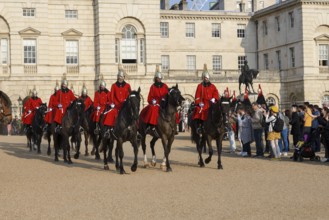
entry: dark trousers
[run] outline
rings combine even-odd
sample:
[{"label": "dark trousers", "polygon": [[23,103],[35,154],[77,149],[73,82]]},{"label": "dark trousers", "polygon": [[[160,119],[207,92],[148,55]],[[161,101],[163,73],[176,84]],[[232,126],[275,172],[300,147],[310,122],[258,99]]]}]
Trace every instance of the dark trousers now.
[{"label": "dark trousers", "polygon": [[265,152],[270,153],[271,149],[272,150],[271,146],[270,141],[267,140],[268,134],[269,133],[268,130],[265,130],[265,137],[266,143]]},{"label": "dark trousers", "polygon": [[256,147],[256,155],[261,156],[263,155],[264,147],[262,139],[263,130],[262,128],[260,129],[254,129],[254,136]]},{"label": "dark trousers", "polygon": [[295,147],[300,139],[300,134],[294,134],[293,137],[293,144]]},{"label": "dark trousers", "polygon": [[312,128],[311,134],[312,136],[311,141],[312,139],[312,147],[315,152],[320,152],[320,134],[316,129]]},{"label": "dark trousers", "polygon": [[248,143],[243,143],[243,152],[247,152],[249,156],[250,154],[251,156],[251,151],[250,142],[246,142]]}]

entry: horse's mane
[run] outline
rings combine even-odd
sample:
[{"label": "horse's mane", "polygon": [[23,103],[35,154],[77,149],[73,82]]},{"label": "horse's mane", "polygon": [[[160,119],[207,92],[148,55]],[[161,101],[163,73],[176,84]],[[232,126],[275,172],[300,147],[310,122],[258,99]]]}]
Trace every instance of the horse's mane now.
[{"label": "horse's mane", "polygon": [[[129,96],[134,95],[139,98],[138,99],[141,97],[140,96],[140,95],[137,91],[133,90],[134,91],[131,91],[129,95],[127,99],[129,98]],[[127,100],[123,102],[122,109],[128,108],[126,106],[128,105],[127,102],[128,104]]]}]

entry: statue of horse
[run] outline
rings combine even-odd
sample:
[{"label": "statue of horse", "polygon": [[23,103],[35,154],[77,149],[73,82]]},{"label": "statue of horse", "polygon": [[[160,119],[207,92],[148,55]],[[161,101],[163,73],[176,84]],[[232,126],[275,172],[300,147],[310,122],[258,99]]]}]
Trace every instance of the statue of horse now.
[{"label": "statue of horse", "polygon": [[52,130],[55,149],[55,161],[58,161],[58,152],[60,148],[63,149],[63,156],[64,162],[69,163],[67,164],[72,164],[70,153],[70,146],[69,137],[73,138],[77,144],[77,154],[79,151],[81,140],[81,135],[79,130],[82,123],[84,119],[84,104],[81,99],[77,99],[71,103],[63,117],[62,122],[62,128],[59,133],[55,132],[55,123],[52,124]]},{"label": "statue of horse", "polygon": [[[253,87],[253,79],[256,79],[259,73],[259,71],[257,70],[251,69],[244,73],[239,76],[239,90],[241,95],[241,84],[245,84],[249,92],[251,92],[255,93]],[[250,88],[251,86],[251,90]]]},{"label": "statue of horse", "polygon": [[[138,158],[137,159],[138,153],[137,130],[137,121],[139,117],[140,105],[140,87],[137,91],[131,91],[128,97],[124,103],[122,108],[119,112],[115,125],[112,132],[102,129],[102,148],[104,155],[104,169],[109,171],[108,163],[108,159],[106,154],[109,149],[110,155],[112,150],[114,141],[115,139],[117,142],[117,146],[115,150],[115,155],[116,159],[115,163],[116,169],[121,174],[126,174],[123,165],[123,158],[124,154],[123,149],[123,143],[128,141],[132,144],[134,151],[134,161],[131,167],[131,171],[134,172],[137,170]],[[110,132],[109,135],[105,135],[105,132]],[[120,157],[120,163],[119,159]]]},{"label": "statue of horse", "polygon": [[[36,110],[36,112],[32,122],[32,136],[34,147],[35,150],[37,148],[39,154],[41,153],[40,146],[43,133],[43,128],[45,125],[45,123],[44,119],[47,109],[47,107],[46,103],[42,103]],[[30,146],[30,151],[32,151],[32,146]]]},{"label": "statue of horse", "polygon": [[0,123],[7,124],[11,123],[12,119],[11,104],[9,97],[4,93],[1,90],[0,93]]},{"label": "statue of horse", "polygon": [[[198,125],[195,119],[191,123],[191,137],[192,141],[196,143],[196,147],[198,151],[199,155],[199,161],[198,163],[201,168],[205,166],[202,156],[202,150],[206,142],[209,149],[209,156],[205,160],[206,165],[211,161],[213,153],[212,144],[212,140],[216,140],[217,151],[218,155],[217,168],[222,170],[223,168],[221,161],[222,143],[225,132],[225,117],[227,117],[230,110],[230,103],[219,100],[218,102],[214,103],[211,102],[208,113],[208,118],[204,122],[204,129],[200,135],[197,131]],[[226,120],[228,121],[228,117]]]},{"label": "statue of horse", "polygon": [[[175,137],[176,117],[177,108],[183,104],[181,103],[185,100],[182,96],[177,84],[169,89],[166,99],[165,107],[160,109],[159,117],[158,119],[158,123],[156,126],[156,131],[158,135],[154,134],[151,134],[153,137],[150,143],[150,145],[152,152],[152,160],[151,165],[154,166],[156,165],[156,157],[154,149],[155,144],[158,139],[161,138],[162,143],[164,151],[164,156],[163,161],[161,167],[168,172],[172,171],[169,161],[169,154],[171,150],[171,147]],[[141,118],[139,121],[139,132],[141,136],[141,141],[144,157],[144,166],[148,166],[146,151],[146,145],[145,141],[146,137],[146,133],[145,130],[147,126]]]}]

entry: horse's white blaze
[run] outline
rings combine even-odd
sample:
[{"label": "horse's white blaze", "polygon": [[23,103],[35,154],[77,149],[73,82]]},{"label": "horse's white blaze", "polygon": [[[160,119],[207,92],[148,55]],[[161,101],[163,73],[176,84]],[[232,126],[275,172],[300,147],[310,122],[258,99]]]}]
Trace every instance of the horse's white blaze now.
[{"label": "horse's white blaze", "polygon": [[155,163],[156,161],[156,156],[154,156],[156,155],[152,156],[152,162]]}]

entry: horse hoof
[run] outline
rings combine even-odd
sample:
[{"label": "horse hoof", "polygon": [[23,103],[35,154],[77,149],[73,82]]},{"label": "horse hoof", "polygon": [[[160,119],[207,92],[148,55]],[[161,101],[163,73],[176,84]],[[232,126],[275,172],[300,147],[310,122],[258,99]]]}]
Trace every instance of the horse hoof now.
[{"label": "horse hoof", "polygon": [[151,165],[154,167],[156,166],[156,162],[151,161]]},{"label": "horse hoof", "polygon": [[37,150],[39,151],[36,153],[41,154],[41,150]]},{"label": "horse hoof", "polygon": [[94,148],[91,152],[92,157],[94,154],[95,156],[95,152]]},{"label": "horse hoof", "polygon": [[87,151],[84,156],[89,156],[89,153]]},{"label": "horse hoof", "polygon": [[95,158],[96,160],[100,160],[100,156],[98,155],[96,155]]},{"label": "horse hoof", "polygon": [[57,162],[60,160],[57,158],[55,158],[54,161]]},{"label": "horse hoof", "polygon": [[109,158],[106,160],[110,163],[114,163],[114,162],[113,158]]},{"label": "horse hoof", "polygon": [[132,172],[136,172],[137,168],[137,164],[134,164],[131,166],[131,170]]},{"label": "horse hoof", "polygon": [[121,167],[120,172],[121,175],[126,174],[125,170],[122,168]]},{"label": "horse hoof", "polygon": [[223,166],[222,165],[218,165],[218,169],[223,169]]},{"label": "horse hoof", "polygon": [[70,160],[69,159],[68,164],[72,164],[74,163]]},{"label": "horse hoof", "polygon": [[207,163],[208,165],[211,160],[211,158],[206,158],[205,161],[206,165]]},{"label": "horse hoof", "polygon": [[79,159],[79,154],[75,154],[74,157],[75,159]]},{"label": "horse hoof", "polygon": [[150,166],[148,162],[144,162],[143,168],[144,167],[145,168],[149,168]]},{"label": "horse hoof", "polygon": [[170,167],[169,166],[166,170],[166,172],[172,172],[172,168]]},{"label": "horse hoof", "polygon": [[201,162],[198,163],[201,168],[206,166],[205,165],[204,163],[199,163]]},{"label": "horse hoof", "polygon": [[160,167],[163,171],[166,171],[167,169],[166,165],[161,164]]},{"label": "horse hoof", "polygon": [[104,170],[109,170],[109,166],[108,165],[104,165]]},{"label": "horse hoof", "polygon": [[51,151],[47,151],[47,155],[50,156],[51,155]]}]

